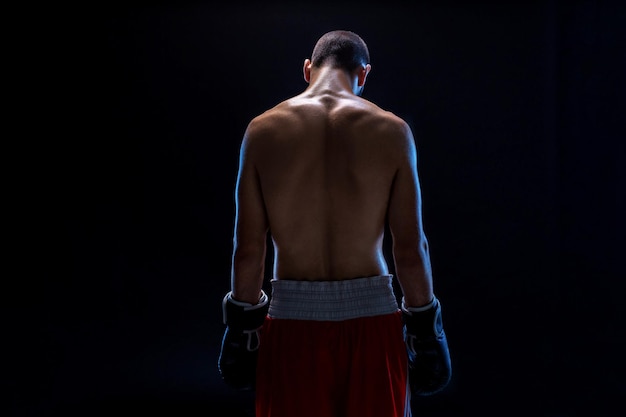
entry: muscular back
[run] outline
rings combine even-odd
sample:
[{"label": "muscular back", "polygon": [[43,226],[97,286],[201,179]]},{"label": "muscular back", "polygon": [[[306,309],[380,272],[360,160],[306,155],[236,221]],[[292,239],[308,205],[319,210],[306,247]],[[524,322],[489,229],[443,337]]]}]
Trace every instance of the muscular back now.
[{"label": "muscular back", "polygon": [[406,124],[398,117],[357,96],[328,91],[314,95],[306,92],[282,103],[254,119],[250,124],[244,137],[238,182],[239,216],[258,216],[256,222],[252,219],[238,227],[239,238],[247,236],[258,241],[262,236],[253,236],[255,227],[261,234],[264,228],[271,233],[275,250],[274,277],[278,279],[339,280],[389,273],[382,251],[383,233],[396,178],[404,168],[411,177],[412,137]]}]

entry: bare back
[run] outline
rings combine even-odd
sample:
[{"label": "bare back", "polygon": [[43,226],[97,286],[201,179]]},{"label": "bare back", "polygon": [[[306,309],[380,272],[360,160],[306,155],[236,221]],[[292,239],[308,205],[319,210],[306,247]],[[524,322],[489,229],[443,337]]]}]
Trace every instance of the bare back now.
[{"label": "bare back", "polygon": [[377,275],[389,273],[382,246],[388,206],[396,173],[406,157],[406,124],[398,117],[357,96],[332,92],[314,95],[306,92],[282,103],[254,119],[247,130],[247,156],[254,165],[269,228],[275,248],[274,279],[337,280]]}]

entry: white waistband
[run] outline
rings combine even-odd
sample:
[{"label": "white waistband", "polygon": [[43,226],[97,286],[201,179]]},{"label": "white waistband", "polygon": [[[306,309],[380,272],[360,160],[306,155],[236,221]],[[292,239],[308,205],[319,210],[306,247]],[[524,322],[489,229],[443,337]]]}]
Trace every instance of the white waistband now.
[{"label": "white waistband", "polygon": [[272,280],[272,295],[269,308],[268,316],[272,318],[329,321],[345,320],[354,318],[390,314],[398,311],[398,303],[392,285],[392,275],[377,276],[335,281]]}]

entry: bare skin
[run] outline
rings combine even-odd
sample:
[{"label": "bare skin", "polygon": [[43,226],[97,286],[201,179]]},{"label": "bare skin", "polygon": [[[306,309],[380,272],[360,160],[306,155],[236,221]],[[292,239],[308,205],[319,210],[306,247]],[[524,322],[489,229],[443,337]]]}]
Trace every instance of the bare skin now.
[{"label": "bare skin", "polygon": [[273,277],[279,279],[324,281],[360,278],[390,273],[383,254],[383,239],[386,220],[391,232],[396,276],[408,306],[420,306],[429,303],[433,296],[430,260],[422,222],[420,186],[417,172],[415,142],[409,126],[400,118],[360,97],[370,66],[363,66],[352,73],[329,66],[314,69],[307,58],[303,67],[304,78],[309,84],[307,89],[253,119],[246,130],[242,143],[235,198],[236,210],[232,272],[232,297],[238,300],[255,304],[259,299],[264,278],[267,233],[271,234],[275,254]]}]

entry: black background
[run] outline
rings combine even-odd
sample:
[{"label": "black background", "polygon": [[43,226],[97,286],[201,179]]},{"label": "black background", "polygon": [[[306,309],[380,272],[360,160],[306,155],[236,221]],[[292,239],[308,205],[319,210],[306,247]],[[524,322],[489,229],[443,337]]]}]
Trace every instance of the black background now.
[{"label": "black background", "polygon": [[26,67],[29,122],[24,128],[44,132],[26,144],[29,161],[22,172],[35,174],[32,187],[20,190],[38,202],[29,207],[28,262],[42,270],[24,280],[23,299],[10,315],[11,350],[5,375],[10,410],[21,416],[96,415],[251,416],[252,395],[233,392],[222,384],[216,366],[222,332],[221,299],[229,289],[233,215],[233,190],[241,137],[250,118],[306,88],[300,68],[320,35],[331,29],[348,29],[359,33],[369,45],[373,67],[363,96],[404,118],[412,126],[418,146],[426,232],[430,241],[436,293],[442,302],[454,369],[452,384],[438,396],[414,400],[415,416],[623,416],[626,387],[624,312],[623,222],[625,178],[625,7],[618,2],[504,2],[324,3],[268,3],[165,1],[51,6],[28,12],[23,34],[37,33],[33,46],[19,51],[38,64]]}]

